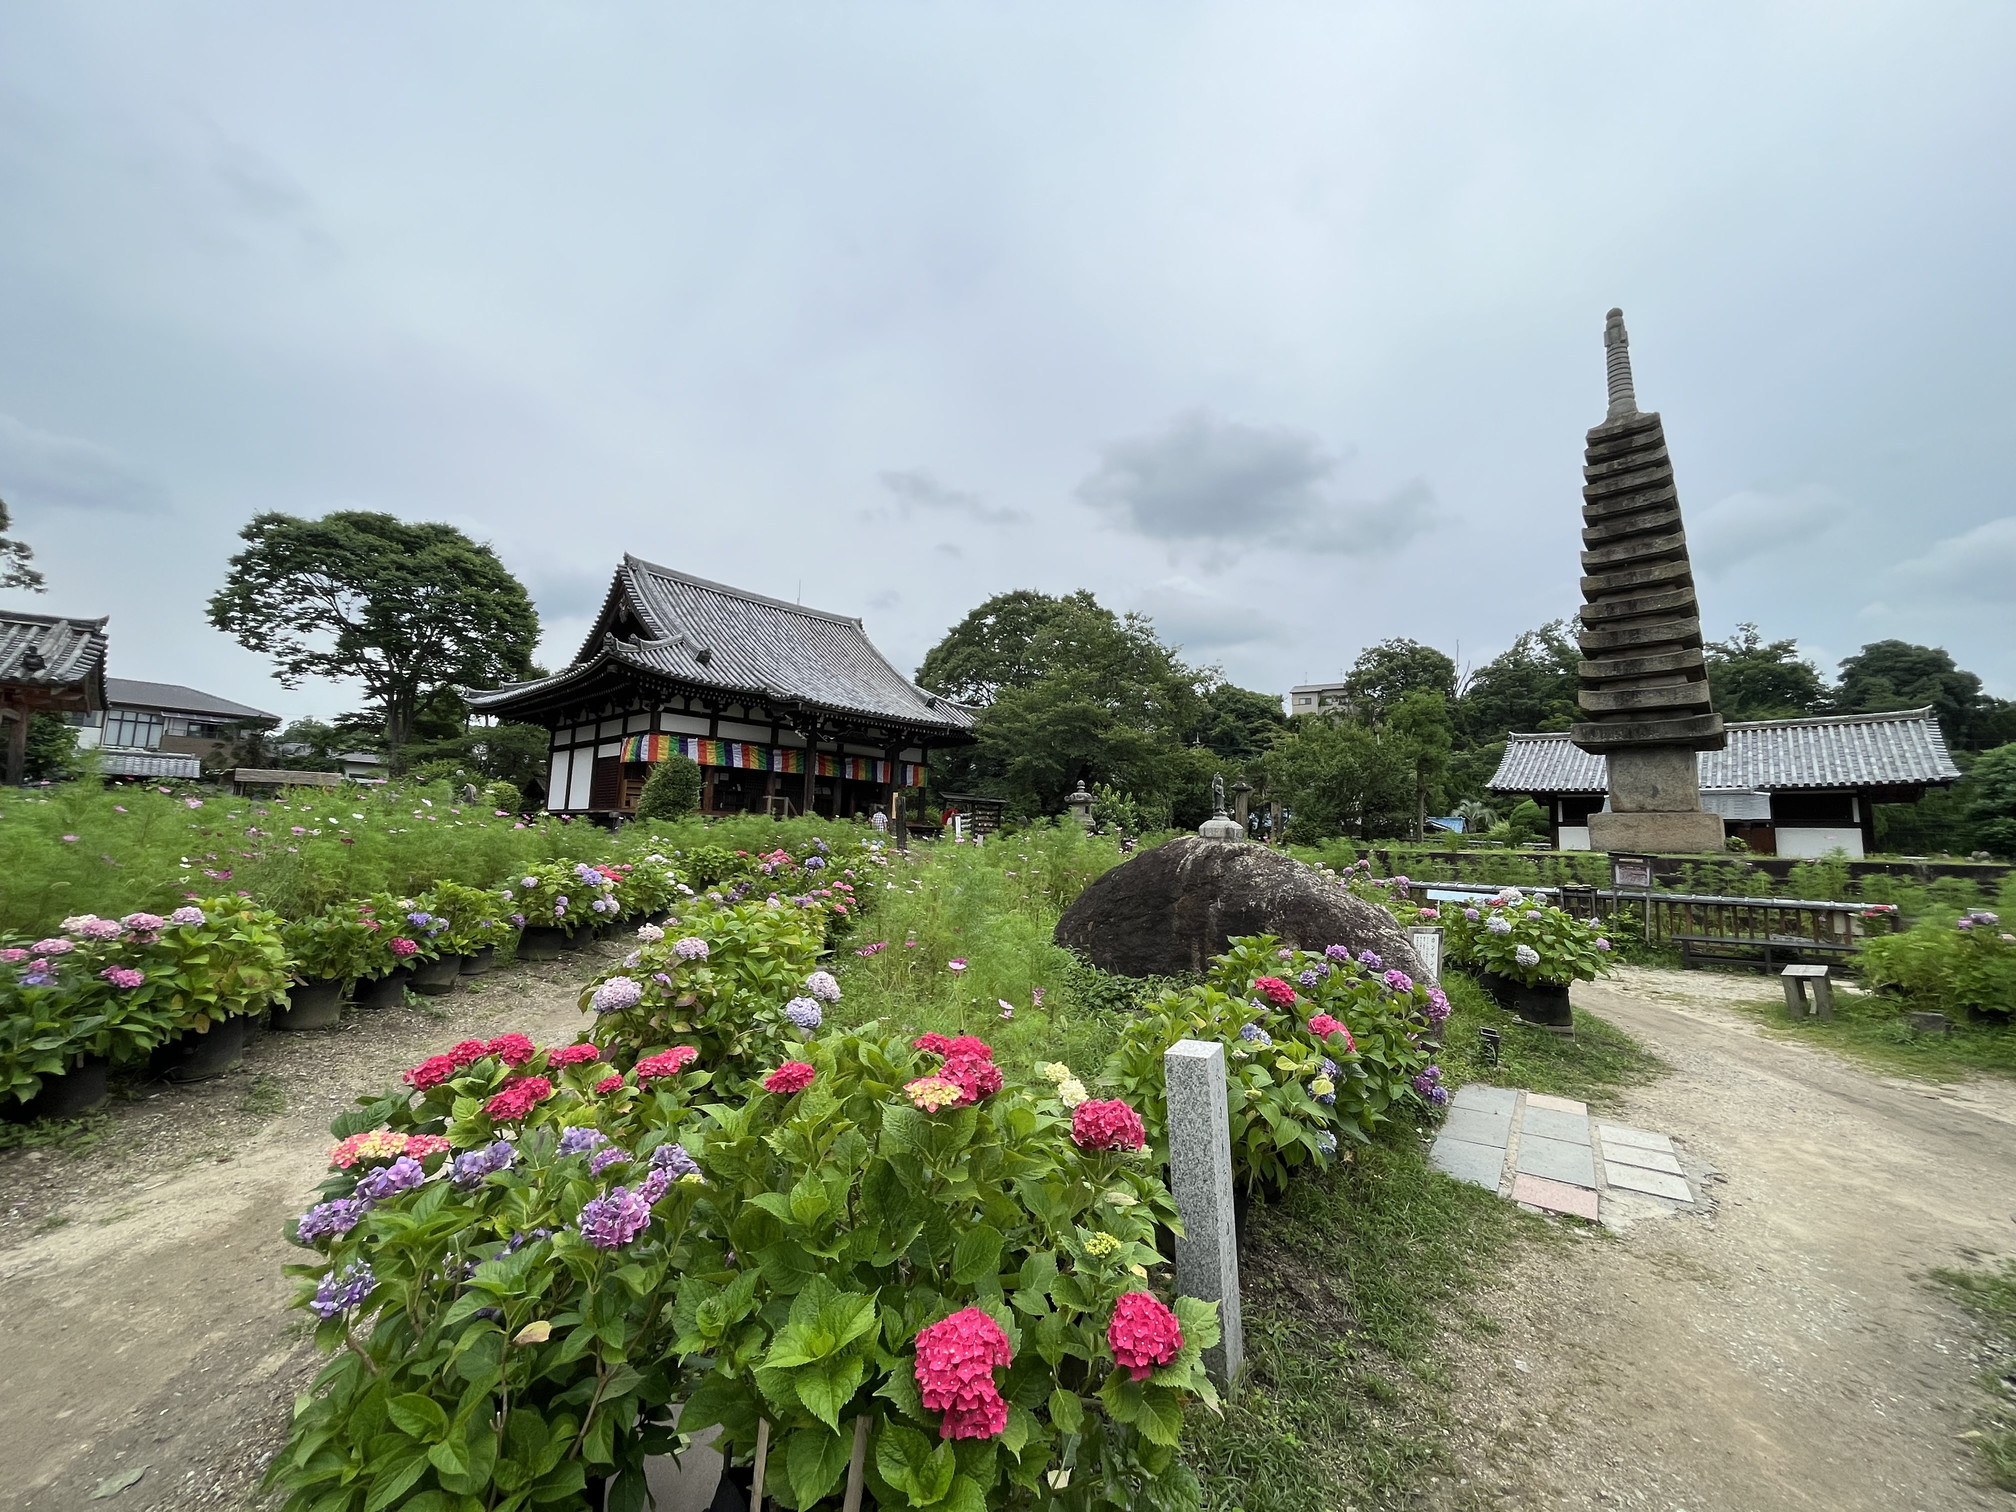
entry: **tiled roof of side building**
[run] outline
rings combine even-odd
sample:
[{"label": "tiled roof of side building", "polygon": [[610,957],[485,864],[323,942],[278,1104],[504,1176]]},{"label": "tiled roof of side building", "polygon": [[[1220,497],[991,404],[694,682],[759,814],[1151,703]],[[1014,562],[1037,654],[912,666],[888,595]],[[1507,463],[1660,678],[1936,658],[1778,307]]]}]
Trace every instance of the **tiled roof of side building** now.
[{"label": "tiled roof of side building", "polygon": [[[812,707],[953,733],[969,730],[973,715],[961,706],[918,689],[873,646],[859,620],[758,595],[627,556],[615,576],[607,603],[574,665],[548,679],[471,695],[477,709],[507,707],[546,690],[558,691],[611,663],[680,684],[773,700],[795,700]],[[619,631],[625,607],[635,621]]]},{"label": "tiled roof of side building", "polygon": [[[106,653],[105,618],[87,619],[9,611],[0,613],[0,682],[57,688],[85,683],[100,694]],[[43,664],[32,670],[26,665],[32,650]]]},{"label": "tiled roof of side building", "polygon": [[[1698,753],[1699,782],[1703,790],[1772,790],[1934,785],[1956,782],[1961,775],[1950,756],[1937,720],[1929,708],[1887,713],[1728,723],[1726,749]],[[1510,736],[1500,766],[1486,787],[1504,793],[1603,793],[1608,785],[1604,758],[1574,747],[1567,734],[1514,734]]]},{"label": "tiled roof of side building", "polygon": [[118,707],[157,710],[181,714],[209,715],[222,719],[264,720],[277,721],[278,716],[237,702],[182,685],[121,678],[106,678],[107,702]]}]

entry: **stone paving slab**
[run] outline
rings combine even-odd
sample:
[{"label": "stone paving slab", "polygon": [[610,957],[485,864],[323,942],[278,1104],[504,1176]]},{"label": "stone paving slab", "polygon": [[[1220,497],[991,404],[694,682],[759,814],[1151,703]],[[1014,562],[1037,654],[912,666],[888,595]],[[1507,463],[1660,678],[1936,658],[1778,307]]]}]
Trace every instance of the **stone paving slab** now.
[{"label": "stone paving slab", "polygon": [[1627,1146],[1615,1146],[1606,1141],[1602,1145],[1602,1153],[1606,1168],[1624,1166],[1667,1173],[1678,1176],[1684,1173],[1676,1156],[1663,1151],[1635,1148]]},{"label": "stone paving slab", "polygon": [[1522,1130],[1526,1134],[1587,1146],[1591,1143],[1590,1123],[1586,1116],[1579,1116],[1532,1105],[1530,1099],[1522,1119]]},{"label": "stone paving slab", "polygon": [[1502,1114],[1508,1118],[1513,1114],[1518,1097],[1518,1090],[1478,1084],[1467,1084],[1456,1090],[1451,1102],[1451,1108],[1474,1109]]},{"label": "stone paving slab", "polygon": [[1594,1189],[1596,1180],[1592,1150],[1586,1145],[1528,1135],[1522,1137],[1516,1160],[1516,1172]]},{"label": "stone paving slab", "polygon": [[1605,1171],[1611,1186],[1644,1193],[1682,1203],[1692,1203],[1695,1197],[1685,1177],[1658,1171],[1623,1165],[1609,1165]]},{"label": "stone paving slab", "polygon": [[1613,1146],[1625,1146],[1672,1153],[1673,1149],[1672,1141],[1665,1135],[1600,1121],[1596,1126],[1606,1148]]},{"label": "stone paving slab", "polygon": [[1570,1099],[1528,1092],[1525,1097],[1528,1108],[1539,1108],[1563,1113],[1587,1116],[1588,1111],[1586,1103]]},{"label": "stone paving slab", "polygon": [[1513,1200],[1548,1211],[1574,1215],[1593,1222],[1598,1220],[1599,1200],[1597,1192],[1590,1189],[1523,1174],[1515,1178],[1511,1195]]},{"label": "stone paving slab", "polygon": [[1501,1151],[1510,1143],[1511,1115],[1471,1107],[1459,1106],[1452,1104],[1441,1131],[1444,1136],[1475,1143],[1496,1145]]},{"label": "stone paving slab", "polygon": [[1494,1192],[1499,1190],[1506,1152],[1502,1145],[1481,1144],[1453,1138],[1444,1133],[1435,1140],[1430,1152],[1431,1164],[1456,1179],[1473,1183]]}]

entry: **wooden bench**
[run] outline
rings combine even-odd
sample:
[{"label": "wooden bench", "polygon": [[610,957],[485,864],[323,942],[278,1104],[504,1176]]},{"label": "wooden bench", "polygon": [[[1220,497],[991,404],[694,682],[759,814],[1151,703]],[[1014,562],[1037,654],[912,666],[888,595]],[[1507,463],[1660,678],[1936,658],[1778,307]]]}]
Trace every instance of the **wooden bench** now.
[{"label": "wooden bench", "polygon": [[1683,970],[1710,964],[1729,964],[1746,966],[1768,973],[1785,964],[1805,964],[1804,957],[1817,956],[1839,959],[1851,956],[1859,949],[1858,945],[1800,938],[1796,939],[1753,936],[1726,936],[1675,934],[1669,940],[1680,947]]}]

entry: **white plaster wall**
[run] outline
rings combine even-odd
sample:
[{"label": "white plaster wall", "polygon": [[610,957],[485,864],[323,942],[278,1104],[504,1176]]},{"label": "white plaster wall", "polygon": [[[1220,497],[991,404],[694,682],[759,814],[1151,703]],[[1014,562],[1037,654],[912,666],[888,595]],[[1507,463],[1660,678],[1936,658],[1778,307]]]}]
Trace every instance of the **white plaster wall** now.
[{"label": "white plaster wall", "polygon": [[1561,826],[1558,831],[1559,837],[1559,849],[1566,851],[1587,851],[1591,848],[1589,826]]},{"label": "white plaster wall", "polygon": [[1780,826],[1775,829],[1776,851],[1778,856],[1805,859],[1823,858],[1837,848],[1853,860],[1864,857],[1862,833],[1858,827],[1834,828],[1788,828]]}]

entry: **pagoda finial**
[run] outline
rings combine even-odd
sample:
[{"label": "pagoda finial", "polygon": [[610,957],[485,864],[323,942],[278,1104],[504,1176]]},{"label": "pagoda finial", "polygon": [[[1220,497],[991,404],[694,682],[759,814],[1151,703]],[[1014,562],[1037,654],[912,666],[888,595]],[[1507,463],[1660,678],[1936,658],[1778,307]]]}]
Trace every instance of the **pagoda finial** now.
[{"label": "pagoda finial", "polygon": [[1613,308],[1608,312],[1604,337],[1608,386],[1608,417],[1614,418],[1636,414],[1637,410],[1629,353],[1629,341],[1621,308]]}]

